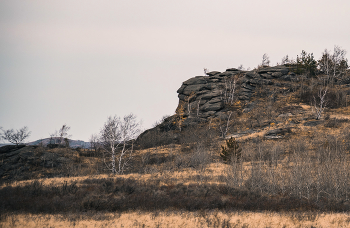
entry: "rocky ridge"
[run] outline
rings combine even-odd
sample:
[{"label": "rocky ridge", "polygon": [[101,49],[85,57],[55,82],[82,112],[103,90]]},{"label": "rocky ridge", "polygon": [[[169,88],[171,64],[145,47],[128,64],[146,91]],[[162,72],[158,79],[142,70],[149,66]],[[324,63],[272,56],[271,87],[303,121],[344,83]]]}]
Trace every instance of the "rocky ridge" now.
[{"label": "rocky ridge", "polygon": [[280,79],[284,81],[291,81],[296,75],[286,66],[277,66],[275,67],[265,67],[251,71],[243,71],[233,68],[228,69],[224,72],[213,71],[206,74],[208,76],[197,76],[189,79],[182,83],[182,86],[177,91],[179,99],[179,104],[177,110],[182,107],[186,117],[194,117],[205,118],[219,116],[225,109],[225,104],[239,101],[243,104],[250,100],[255,90],[258,86],[271,85],[274,83],[271,79]]}]

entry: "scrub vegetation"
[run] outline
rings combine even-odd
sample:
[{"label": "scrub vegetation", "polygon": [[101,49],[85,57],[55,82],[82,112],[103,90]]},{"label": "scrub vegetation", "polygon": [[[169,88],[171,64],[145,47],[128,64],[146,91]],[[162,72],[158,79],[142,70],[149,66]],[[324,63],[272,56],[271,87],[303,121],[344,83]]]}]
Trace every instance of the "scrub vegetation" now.
[{"label": "scrub vegetation", "polygon": [[[118,227],[350,227],[350,107],[348,103],[350,96],[350,73],[342,49],[336,46],[333,54],[326,50],[317,62],[312,55],[304,52],[294,61],[285,56],[281,62],[294,72],[289,75],[292,79],[287,83],[278,79],[271,79],[272,83],[256,89],[249,102],[243,104],[234,100],[225,103],[225,109],[230,115],[223,118],[217,117],[187,125],[184,105],[174,116],[166,116],[154,126],[154,130],[148,130],[136,139],[137,125],[134,117],[121,119],[111,117],[105,124],[103,142],[98,134],[92,135],[90,149],[62,147],[49,148],[42,145],[32,146],[9,146],[0,148],[1,167],[0,172],[0,224],[5,227],[56,227],[60,226],[95,227],[113,226]],[[271,63],[265,53],[260,69]],[[235,85],[240,83],[240,78],[235,78]],[[129,124],[133,131],[128,134]]]}]

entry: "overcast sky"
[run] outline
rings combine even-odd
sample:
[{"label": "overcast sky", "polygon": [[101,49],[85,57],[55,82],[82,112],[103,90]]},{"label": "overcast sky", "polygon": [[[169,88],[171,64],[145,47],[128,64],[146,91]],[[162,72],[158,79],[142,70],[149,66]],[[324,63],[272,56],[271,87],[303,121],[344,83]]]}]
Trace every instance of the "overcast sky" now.
[{"label": "overcast sky", "polygon": [[261,62],[263,54],[267,52],[273,66],[284,56],[294,57],[303,50],[314,55],[317,60],[325,48],[332,50],[335,44],[350,52],[350,1],[342,0],[296,0],[292,1],[276,0],[147,0],[49,0],[0,0],[0,125],[5,129],[27,126],[32,133],[28,140],[32,141],[47,137],[64,124],[71,126],[72,139],[88,140],[91,134],[99,132],[109,115],[123,116],[132,112],[143,122],[143,128],[147,129],[164,115],[174,114],[178,101],[176,90],[180,87],[183,81],[191,77],[203,74],[203,67],[210,70],[222,71],[242,64],[246,68],[254,68]]}]

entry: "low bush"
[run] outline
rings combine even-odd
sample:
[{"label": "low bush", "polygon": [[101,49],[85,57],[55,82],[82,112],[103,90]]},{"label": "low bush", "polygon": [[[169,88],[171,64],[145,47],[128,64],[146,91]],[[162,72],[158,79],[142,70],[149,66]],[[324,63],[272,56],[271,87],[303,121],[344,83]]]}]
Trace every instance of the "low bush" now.
[{"label": "low bush", "polygon": [[34,182],[26,186],[9,187],[5,187],[0,190],[0,194],[2,201],[0,208],[0,213],[9,212],[46,213],[52,213],[88,211],[117,211],[140,210],[148,211],[159,210],[163,210],[169,208],[192,211],[208,209],[229,209],[260,210],[272,210],[276,211],[283,210],[307,209],[318,210],[334,210],[338,211],[349,210],[350,206],[336,201],[323,201],[313,202],[302,197],[291,195],[282,195],[271,197],[254,189],[246,190],[225,185],[207,184],[200,185],[196,184],[185,185],[181,184],[173,185],[161,185],[155,182],[148,183],[136,181],[132,179],[128,179],[118,178],[117,180],[107,179],[98,180],[92,179],[85,181],[78,188],[76,183],[68,184],[63,184],[57,187],[43,185],[39,182]]}]

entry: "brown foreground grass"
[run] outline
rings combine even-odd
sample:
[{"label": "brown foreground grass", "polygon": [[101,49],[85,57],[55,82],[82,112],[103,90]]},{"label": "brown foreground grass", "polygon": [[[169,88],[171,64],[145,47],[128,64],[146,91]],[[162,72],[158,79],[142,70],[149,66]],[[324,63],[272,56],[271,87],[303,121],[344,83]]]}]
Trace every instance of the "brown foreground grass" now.
[{"label": "brown foreground grass", "polygon": [[179,211],[145,212],[141,211],[117,213],[103,213],[57,214],[53,215],[43,214],[6,214],[1,216],[0,227],[88,227],[194,227],[246,227],[283,227],[287,228],[292,227],[316,227],[324,228],[341,227],[350,227],[350,213],[324,213],[306,212],[302,213],[284,212],[248,212],[244,211],[228,212],[215,210],[211,211],[195,211],[197,212]]},{"label": "brown foreground grass", "polygon": [[[101,165],[91,164],[91,169],[66,169],[73,175],[64,175],[60,177],[3,182],[0,187],[0,227],[159,227],[350,227],[350,140],[350,123],[342,120],[350,116],[346,114],[334,116],[330,115],[330,119],[319,121],[317,125],[303,125],[310,120],[296,115],[294,118],[298,125],[293,125],[291,120],[282,121],[273,126],[266,127],[265,131],[251,134],[238,139],[242,149],[242,157],[239,162],[224,165],[219,156],[220,142],[208,144],[203,140],[198,142],[139,150],[135,152],[132,166],[124,175],[110,175],[103,171]],[[288,128],[293,130],[282,140],[265,140],[262,135],[273,128]],[[81,162],[89,159],[80,156],[77,161]]]}]

